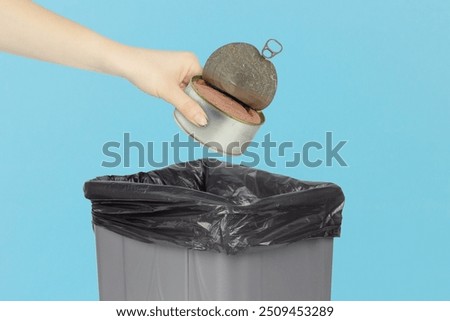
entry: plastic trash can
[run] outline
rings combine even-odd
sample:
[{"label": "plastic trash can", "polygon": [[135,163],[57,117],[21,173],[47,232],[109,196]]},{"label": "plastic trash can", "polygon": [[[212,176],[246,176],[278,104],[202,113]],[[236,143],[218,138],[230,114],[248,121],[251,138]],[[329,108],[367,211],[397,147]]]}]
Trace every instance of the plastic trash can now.
[{"label": "plastic trash can", "polygon": [[125,176],[103,176],[85,183],[85,196],[92,201],[92,211],[96,242],[100,299],[105,300],[330,300],[333,238],[340,235],[344,197],[340,187],[331,183],[306,182],[256,169],[207,159],[172,165],[161,170]]}]

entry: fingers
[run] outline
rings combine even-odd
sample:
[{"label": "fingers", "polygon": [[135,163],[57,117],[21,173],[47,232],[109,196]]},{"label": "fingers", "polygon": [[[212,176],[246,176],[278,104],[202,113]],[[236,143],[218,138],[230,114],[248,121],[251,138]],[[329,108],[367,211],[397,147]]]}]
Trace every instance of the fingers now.
[{"label": "fingers", "polygon": [[190,70],[190,71],[187,76],[190,78],[197,75],[201,75],[203,71],[203,69],[197,61],[195,65],[194,63],[193,65]]},{"label": "fingers", "polygon": [[185,54],[187,55],[190,62],[191,62],[189,70],[186,76],[190,78],[194,77],[192,76],[201,75],[203,71],[203,70],[199,62],[197,57],[194,53],[188,52]]},{"label": "fingers", "polygon": [[172,90],[169,95],[170,97],[166,100],[173,105],[178,110],[191,122],[197,126],[202,127],[206,126],[208,121],[207,117],[203,109],[191,98],[187,95],[178,87]]},{"label": "fingers", "polygon": [[199,63],[199,62],[197,58],[194,54],[188,52],[186,53],[189,63],[189,68],[186,72],[183,79],[182,83],[184,84],[188,84],[192,77],[199,75],[201,75],[203,71],[203,69]]}]

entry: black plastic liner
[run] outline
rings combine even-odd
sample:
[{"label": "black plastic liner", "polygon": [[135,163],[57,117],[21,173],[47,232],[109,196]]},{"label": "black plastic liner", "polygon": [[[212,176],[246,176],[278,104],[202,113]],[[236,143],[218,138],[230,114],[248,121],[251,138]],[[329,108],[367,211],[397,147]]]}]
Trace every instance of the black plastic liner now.
[{"label": "black plastic liner", "polygon": [[93,223],[116,233],[141,241],[151,243],[170,243],[196,250],[209,250],[234,254],[254,246],[267,246],[292,243],[304,239],[340,236],[344,196],[340,188],[335,184],[318,182],[306,182],[248,167],[226,163],[213,159],[204,159],[174,165],[158,170],[126,176],[103,176],[86,182],[84,186],[85,197],[92,201]]}]

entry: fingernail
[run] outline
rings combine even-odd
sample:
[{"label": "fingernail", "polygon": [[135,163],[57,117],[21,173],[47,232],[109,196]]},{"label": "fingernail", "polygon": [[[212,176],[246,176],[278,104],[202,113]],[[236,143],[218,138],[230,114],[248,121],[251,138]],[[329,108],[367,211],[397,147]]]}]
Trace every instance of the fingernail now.
[{"label": "fingernail", "polygon": [[201,114],[196,114],[194,117],[195,122],[202,127],[205,127],[207,125],[208,121],[205,115]]}]

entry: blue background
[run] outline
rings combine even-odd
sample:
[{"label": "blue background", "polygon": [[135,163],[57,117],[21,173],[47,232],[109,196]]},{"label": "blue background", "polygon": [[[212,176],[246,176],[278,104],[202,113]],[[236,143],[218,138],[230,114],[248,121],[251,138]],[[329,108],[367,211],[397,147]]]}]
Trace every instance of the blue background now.
[{"label": "blue background", "polygon": [[[335,140],[349,140],[340,153],[349,165],[311,168],[301,165],[295,168],[257,166],[261,168],[301,179],[337,182],[346,194],[342,238],[336,239],[333,272],[333,300],[450,300],[450,256],[449,245],[450,208],[449,169],[450,107],[450,1],[82,1],[60,1],[40,0],[40,4],[116,40],[135,46],[196,52],[202,65],[213,50],[228,42],[245,41],[261,47],[270,36],[284,43],[285,51],[273,60],[279,73],[279,87],[276,98],[266,112],[267,122],[258,134],[257,141],[269,132],[276,141],[292,141],[300,150],[304,143],[313,140],[324,143],[326,131],[331,131]],[[122,79],[26,59],[0,53],[0,163],[1,169],[0,300],[98,300],[94,238],[91,223],[90,202],[84,199],[82,189],[84,181],[103,174],[126,174],[144,170],[134,161],[131,168],[103,168],[102,144],[112,140],[121,141],[124,132],[129,132],[133,140],[144,142],[163,142],[171,139],[179,130],[172,118],[172,106],[144,94]]]}]

